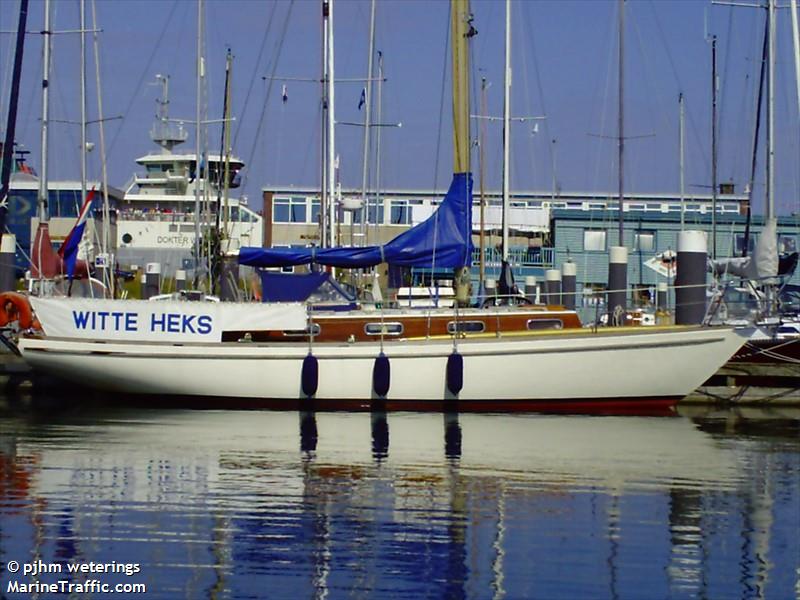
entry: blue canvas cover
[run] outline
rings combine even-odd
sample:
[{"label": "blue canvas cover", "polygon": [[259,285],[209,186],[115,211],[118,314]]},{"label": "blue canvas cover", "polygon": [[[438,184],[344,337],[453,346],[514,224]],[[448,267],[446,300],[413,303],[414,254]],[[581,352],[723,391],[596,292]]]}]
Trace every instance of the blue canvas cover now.
[{"label": "blue canvas cover", "polygon": [[298,274],[290,274],[264,270],[259,273],[262,284],[262,302],[312,302],[315,309],[334,310],[348,310],[356,307],[355,297],[348,292],[326,272],[317,272]]},{"label": "blue canvas cover", "polygon": [[264,302],[303,302],[328,279],[329,275],[325,272],[302,274],[290,274],[267,271],[261,271],[260,275],[262,284],[262,297]]},{"label": "blue canvas cover", "polygon": [[239,264],[258,267],[277,267],[315,264],[343,268],[362,268],[374,266],[384,262],[394,266],[436,268],[455,268],[470,265],[473,245],[471,239],[472,180],[470,173],[455,173],[446,197],[433,215],[423,222],[401,234],[385,245],[351,248],[276,248],[242,247],[239,253]]}]

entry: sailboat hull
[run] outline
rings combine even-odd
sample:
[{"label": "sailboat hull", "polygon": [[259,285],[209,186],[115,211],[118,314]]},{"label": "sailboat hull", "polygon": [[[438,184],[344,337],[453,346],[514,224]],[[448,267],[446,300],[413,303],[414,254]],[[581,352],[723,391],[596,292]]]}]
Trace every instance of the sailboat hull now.
[{"label": "sailboat hull", "polygon": [[[30,338],[20,340],[22,355],[36,370],[99,389],[128,394],[218,399],[223,405],[251,405],[263,400],[291,406],[305,399],[302,377],[303,361],[310,351],[318,362],[317,388],[312,400],[321,408],[369,408],[377,402],[390,409],[437,409],[454,401],[460,410],[501,410],[520,409],[613,411],[642,406],[670,406],[703,383],[744,343],[742,332],[729,328],[676,328],[652,331],[636,328],[616,330],[585,331],[482,338],[409,340],[385,343],[321,343],[313,345],[238,343],[180,345],[136,342],[98,342],[72,339]],[[453,351],[463,356],[463,385],[456,396],[448,389],[447,362]],[[375,394],[374,365],[382,350],[389,360],[388,392],[383,397]]]}]

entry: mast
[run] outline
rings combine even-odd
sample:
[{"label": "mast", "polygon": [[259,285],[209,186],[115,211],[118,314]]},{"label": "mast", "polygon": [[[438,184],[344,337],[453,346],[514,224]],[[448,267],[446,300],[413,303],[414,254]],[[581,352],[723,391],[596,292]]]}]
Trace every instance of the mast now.
[{"label": "mast", "polygon": [[485,272],[485,164],[485,128],[487,112],[487,81],[484,76],[481,81],[481,113],[484,118],[480,123],[479,161],[480,173],[480,228],[479,232],[480,240],[479,244],[480,248],[479,271],[479,290],[480,294],[484,294]]},{"label": "mast", "polygon": [[[471,150],[469,96],[469,39],[477,33],[472,24],[473,18],[470,11],[469,0],[451,0],[451,25],[452,61],[454,160],[454,176],[464,175],[465,199],[471,210],[471,183],[470,154]],[[465,256],[462,266],[455,268],[453,280],[457,306],[468,306],[470,299],[470,285],[469,266],[471,257]]]},{"label": "mast", "polygon": [[48,199],[48,139],[49,117],[49,82],[51,63],[51,43],[50,0],[45,0],[44,10],[43,49],[42,107],[41,138],[41,151],[38,197],[38,218],[40,223],[49,222]]},{"label": "mast", "polygon": [[472,18],[469,7],[469,0],[451,0],[452,77],[453,81],[453,97],[454,173],[458,174],[470,172],[469,74],[469,63],[468,40],[474,33],[471,24]]},{"label": "mast", "polygon": [[711,79],[712,87],[712,104],[711,127],[711,188],[712,210],[712,253],[712,259],[716,259],[717,246],[716,241],[717,186],[717,93],[716,56],[716,35],[712,35],[711,39],[712,49],[712,75]]},{"label": "mast", "polygon": [[685,191],[684,168],[684,134],[685,116],[684,97],[682,91],[679,95],[679,167],[680,171],[679,175],[681,210],[681,231],[684,231],[685,219]]},{"label": "mast", "polygon": [[323,246],[332,247],[335,243],[335,101],[334,66],[333,4],[333,0],[323,0],[323,23],[325,67],[325,96],[324,109],[326,113],[325,129],[327,133],[325,146],[326,154],[323,158],[325,164],[324,169],[324,189],[327,202],[320,207],[325,213],[324,223]]},{"label": "mast", "polygon": [[81,132],[80,138],[81,142],[80,154],[81,158],[80,164],[81,170],[81,206],[85,200],[87,193],[87,126],[86,103],[86,45],[85,0],[80,0],[79,6],[80,20],[80,74]]},{"label": "mast", "polygon": [[774,113],[775,55],[776,21],[775,16],[775,0],[768,0],[768,11],[769,33],[767,79],[767,155],[766,201],[765,220],[772,218],[774,213]]},{"label": "mast", "polygon": [[619,29],[618,34],[619,38],[618,59],[618,212],[618,246],[624,246],[624,214],[623,209],[624,187],[624,27],[625,23],[624,16],[624,0],[619,0]]},{"label": "mast", "polygon": [[115,294],[114,260],[109,254],[111,245],[110,240],[110,210],[108,196],[108,182],[105,143],[103,106],[100,79],[99,42],[97,29],[96,6],[95,1],[92,0],[92,17],[93,43],[97,97],[99,133],[103,198],[103,228],[102,251],[106,256],[107,262],[105,272],[108,277],[108,284],[109,296],[113,298]]},{"label": "mast", "polygon": [[509,240],[509,232],[508,215],[510,207],[509,191],[510,169],[510,90],[512,81],[511,64],[511,11],[510,0],[505,1],[505,45],[504,88],[503,133],[503,153],[502,208],[502,262],[508,262]]},{"label": "mast", "polygon": [[796,82],[796,87],[798,107],[798,115],[800,115],[800,29],[797,0],[790,0],[791,17],[794,52],[794,59]]},{"label": "mast", "polygon": [[28,0],[21,0],[16,40],[14,61],[5,138],[2,156],[2,173],[0,177],[0,241],[5,229],[5,223],[8,206],[7,200],[9,191],[15,133],[21,71],[24,48],[24,40],[28,7]]},{"label": "mast", "polygon": [[204,74],[204,63],[202,51],[203,21],[204,0],[198,0],[197,15],[196,73],[196,134],[195,157],[195,232],[194,255],[195,262],[194,269],[194,287],[197,288],[199,277],[199,269],[201,257],[201,204],[200,200],[202,132],[201,111],[201,97]]}]

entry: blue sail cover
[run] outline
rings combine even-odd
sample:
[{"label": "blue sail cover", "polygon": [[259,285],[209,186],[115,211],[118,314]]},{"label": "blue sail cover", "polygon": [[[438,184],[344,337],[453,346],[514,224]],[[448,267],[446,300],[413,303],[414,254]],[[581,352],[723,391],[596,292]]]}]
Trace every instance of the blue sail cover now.
[{"label": "blue sail cover", "polygon": [[374,266],[384,262],[395,266],[437,268],[455,268],[470,265],[473,246],[471,237],[472,187],[471,173],[455,174],[446,196],[437,210],[425,221],[401,234],[383,246],[324,248],[277,248],[241,247],[239,254],[239,264],[258,267],[277,267],[315,264],[343,268],[361,268]]}]

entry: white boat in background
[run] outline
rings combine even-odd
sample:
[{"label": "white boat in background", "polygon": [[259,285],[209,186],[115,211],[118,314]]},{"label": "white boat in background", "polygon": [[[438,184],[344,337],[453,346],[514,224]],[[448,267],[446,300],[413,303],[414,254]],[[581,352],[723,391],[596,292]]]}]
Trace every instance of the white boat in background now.
[{"label": "white boat in background", "polygon": [[[158,117],[150,133],[151,138],[161,149],[147,154],[135,161],[145,169],[145,174],[135,174],[127,185],[122,200],[116,204],[116,238],[117,260],[122,268],[141,267],[150,262],[156,262],[162,265],[161,275],[172,275],[176,269],[192,269],[196,227],[195,211],[196,193],[198,189],[204,207],[208,205],[209,211],[201,211],[201,232],[227,223],[226,237],[229,251],[235,251],[241,246],[261,245],[263,238],[263,217],[250,208],[242,198],[227,197],[227,216],[223,207],[217,224],[217,201],[221,194],[227,156],[211,153],[207,155],[207,167],[201,162],[200,177],[197,173],[197,156],[194,152],[182,153],[173,152],[176,146],[186,141],[187,134],[182,125],[169,118],[167,111],[168,101],[168,78],[160,75],[158,79],[164,88]],[[238,188],[244,163],[236,157],[230,157],[228,169],[228,189]]]}]

